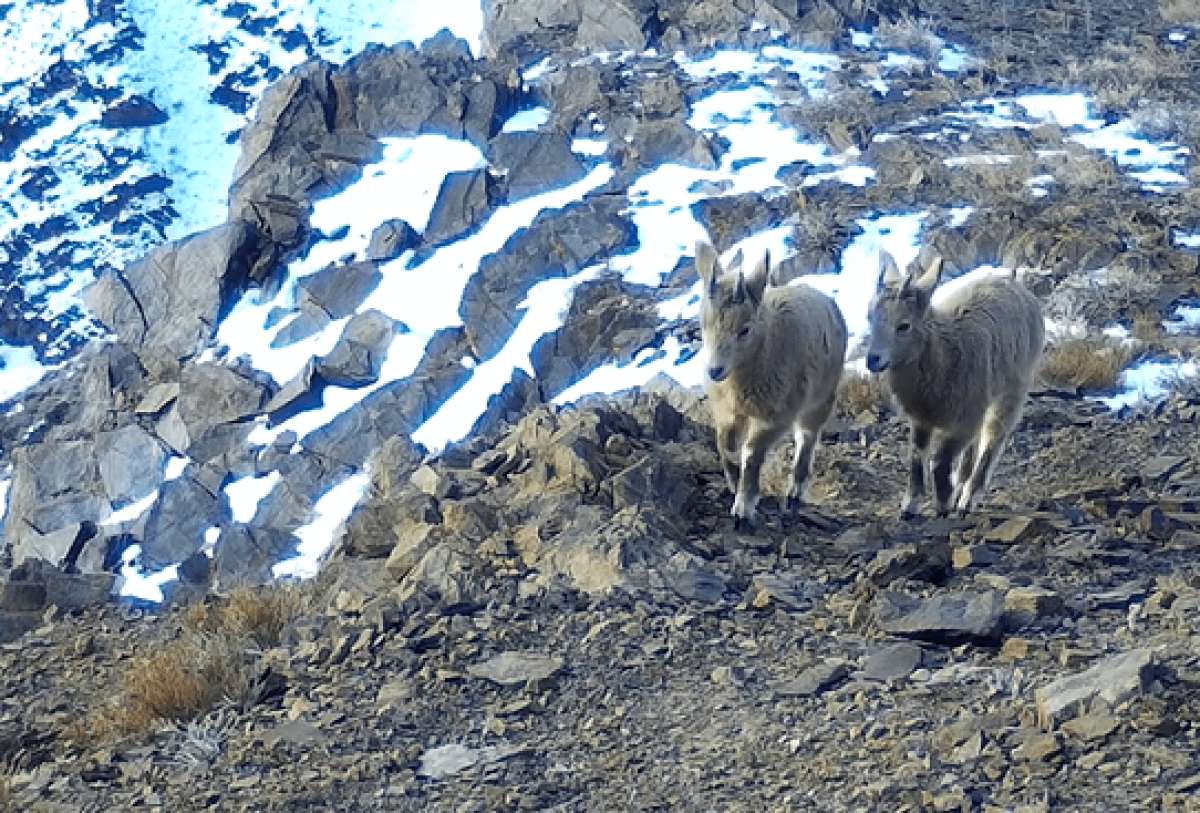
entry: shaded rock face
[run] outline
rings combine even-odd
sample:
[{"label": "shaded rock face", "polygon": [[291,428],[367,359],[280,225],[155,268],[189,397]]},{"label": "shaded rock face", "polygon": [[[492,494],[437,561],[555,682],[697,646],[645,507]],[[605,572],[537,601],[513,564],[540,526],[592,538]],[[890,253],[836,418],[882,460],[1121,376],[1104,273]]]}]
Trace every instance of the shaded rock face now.
[{"label": "shaded rock face", "polygon": [[460,308],[467,339],[476,358],[482,361],[495,355],[516,327],[519,317],[516,308],[530,288],[539,280],[570,275],[629,247],[634,237],[634,228],[621,213],[625,200],[616,196],[595,198],[569,206],[559,212],[539,215],[528,229],[517,231],[499,252],[484,258],[477,273],[468,281]]},{"label": "shaded rock face", "polygon": [[122,271],[107,271],[83,294],[87,306],[128,346],[140,354],[148,368],[162,357],[181,359],[199,353],[213,335],[224,303],[231,294],[247,282],[249,267],[246,260],[260,240],[257,230],[245,221],[235,220],[206,232],[157,248]]},{"label": "shaded rock face", "polygon": [[80,522],[99,520],[109,509],[100,474],[100,466],[90,443],[81,440],[44,442],[20,447],[14,454],[14,472],[5,524],[6,540],[12,551],[13,561],[18,564],[35,556],[56,565],[63,563],[74,541]]},{"label": "shaded rock face", "polygon": [[488,159],[504,176],[507,201],[514,202],[538,193],[545,189],[566,186],[583,178],[586,174],[586,167],[571,149],[570,142],[564,133],[554,131],[538,132],[500,133],[488,143]]},{"label": "shaded rock face", "polygon": [[733,43],[752,44],[754,35],[745,22],[751,18],[779,31],[786,31],[810,45],[824,45],[849,23],[862,24],[916,13],[920,4],[914,0],[868,4],[850,0],[828,2],[790,2],[786,0],[702,0],[698,2],[652,2],[648,0],[621,0],[599,4],[577,0],[538,0],[532,3],[515,0],[484,0],[484,54],[491,58],[513,55],[523,64],[531,63],[551,52],[565,50],[586,54],[601,51],[642,51],[649,47],[673,49],[686,46],[696,48]]},{"label": "shaded rock face", "polygon": [[536,380],[545,400],[549,400],[579,379],[584,373],[600,363],[611,360],[628,364],[636,352],[652,344],[657,332],[658,314],[650,303],[636,295],[635,287],[615,278],[586,283],[578,289],[564,321],[564,328],[547,335],[537,342],[529,356],[536,375]]}]

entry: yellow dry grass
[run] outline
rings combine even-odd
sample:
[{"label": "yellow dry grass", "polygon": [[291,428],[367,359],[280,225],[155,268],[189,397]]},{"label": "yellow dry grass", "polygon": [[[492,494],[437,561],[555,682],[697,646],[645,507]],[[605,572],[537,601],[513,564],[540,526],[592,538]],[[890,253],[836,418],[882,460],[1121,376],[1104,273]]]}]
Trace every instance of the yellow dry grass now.
[{"label": "yellow dry grass", "polygon": [[184,626],[199,631],[234,637],[246,637],[263,649],[277,646],[284,627],[298,612],[303,600],[300,587],[285,586],[266,588],[243,587],[235,589],[227,598],[209,604],[195,605],[186,612]]},{"label": "yellow dry grass", "polygon": [[1043,381],[1052,386],[1088,392],[1106,391],[1115,388],[1122,372],[1131,360],[1133,353],[1130,348],[1118,342],[1102,338],[1080,338],[1067,340],[1048,347],[1043,358],[1040,374]]},{"label": "yellow dry grass", "polygon": [[255,703],[261,690],[261,651],[279,645],[283,630],[302,608],[302,588],[289,587],[239,588],[228,597],[193,606],[184,612],[179,637],[149,654],[134,658],[121,674],[120,688],[113,699],[86,717],[70,732],[76,739],[91,740],[147,732],[164,723],[190,721],[227,702],[245,707]]},{"label": "yellow dry grass", "polygon": [[844,374],[838,393],[838,411],[853,418],[869,412],[878,413],[886,406],[888,397],[886,389],[880,377],[867,375],[853,370]]}]

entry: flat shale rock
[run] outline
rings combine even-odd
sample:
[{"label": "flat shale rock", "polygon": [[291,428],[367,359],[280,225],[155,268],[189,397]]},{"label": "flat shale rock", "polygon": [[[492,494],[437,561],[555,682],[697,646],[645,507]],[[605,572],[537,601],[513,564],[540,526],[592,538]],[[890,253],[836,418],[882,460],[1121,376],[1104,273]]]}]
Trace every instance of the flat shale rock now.
[{"label": "flat shale rock", "polygon": [[863,667],[863,677],[874,680],[894,680],[908,677],[922,663],[923,651],[918,645],[905,642],[885,647],[870,655]]},{"label": "flat shale rock", "polygon": [[210,528],[223,525],[229,518],[228,509],[212,492],[190,477],[184,476],[164,484],[161,496],[148,513],[145,523],[142,544],[141,562],[145,567],[155,570],[179,563],[201,549],[205,542],[205,535]]},{"label": "flat shale rock", "polygon": [[683,598],[712,604],[721,601],[726,589],[726,581],[717,571],[706,565],[697,557],[680,551],[668,561],[663,571],[664,580]]},{"label": "flat shale rock", "polygon": [[157,248],[119,272],[107,269],[84,293],[84,300],[97,317],[142,357],[144,363],[159,353],[181,359],[198,353],[213,334],[224,293],[243,283],[247,277],[259,243],[259,235],[254,227],[245,221],[233,220],[225,224]]},{"label": "flat shale rock", "polygon": [[1094,701],[1100,700],[1110,709],[1139,694],[1148,683],[1155,661],[1154,653],[1147,649],[1139,649],[1106,659],[1084,672],[1057,680],[1036,690],[1035,695],[1039,719],[1043,726],[1050,727],[1069,719],[1092,707]]},{"label": "flat shale rock", "polygon": [[939,593],[928,599],[919,599],[892,592],[880,593],[873,605],[873,613],[879,628],[886,633],[951,645],[968,641],[983,643],[995,643],[1000,638],[1004,604],[1003,596],[996,591],[983,592]]},{"label": "flat shale rock", "polygon": [[426,247],[435,248],[458,239],[476,228],[489,216],[502,197],[496,181],[489,169],[484,168],[448,173],[439,189],[423,239]]},{"label": "flat shale rock", "polygon": [[509,758],[523,749],[507,745],[500,745],[474,748],[458,743],[453,743],[431,749],[421,755],[418,774],[429,779],[444,779],[475,767],[488,765]]},{"label": "flat shale rock", "polygon": [[178,401],[178,415],[187,429],[187,437],[193,441],[220,424],[237,422],[260,414],[268,400],[269,391],[263,382],[246,376],[239,371],[224,365],[215,363],[187,364],[180,378],[181,389]]},{"label": "flat shale rock", "polygon": [[416,248],[419,244],[420,238],[412,226],[402,219],[389,219],[375,228],[371,235],[366,252],[367,259],[376,262],[385,262],[401,256],[405,251]]},{"label": "flat shale rock", "polygon": [[378,380],[392,342],[403,326],[379,311],[371,309],[354,315],[346,324],[335,347],[317,363],[315,370],[324,380],[337,386],[348,387],[358,387],[373,383]]},{"label": "flat shale rock", "polygon": [[504,652],[480,663],[472,664],[467,667],[468,674],[474,677],[490,680],[503,686],[522,685],[531,681],[544,681],[558,673],[564,666],[563,659],[538,653],[518,652]]},{"label": "flat shale rock", "polygon": [[109,502],[116,507],[120,507],[151,494],[161,483],[168,454],[162,443],[136,425],[131,425],[118,430],[99,433],[96,438],[95,449],[100,474]]},{"label": "flat shale rock", "polygon": [[570,139],[565,133],[554,131],[500,133],[489,143],[488,156],[493,166],[504,175],[507,201],[514,202],[551,189],[567,186],[583,178],[587,172],[586,167],[571,149]]},{"label": "flat shale rock", "polygon": [[850,674],[849,666],[842,662],[827,661],[808,668],[795,678],[778,682],[773,688],[776,695],[787,697],[807,697],[815,695],[829,688],[843,680]]}]

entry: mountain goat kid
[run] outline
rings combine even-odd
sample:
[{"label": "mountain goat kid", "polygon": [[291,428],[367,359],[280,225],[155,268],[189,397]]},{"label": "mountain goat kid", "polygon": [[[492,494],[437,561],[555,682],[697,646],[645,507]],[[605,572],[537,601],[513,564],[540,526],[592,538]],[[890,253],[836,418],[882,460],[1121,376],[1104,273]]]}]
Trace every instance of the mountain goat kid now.
[{"label": "mountain goat kid", "polygon": [[759,497],[760,471],[768,452],[790,427],[797,441],[787,507],[799,506],[818,437],[834,406],[847,343],[847,330],[841,314],[832,299],[804,284],[768,288],[768,257],[761,260],[750,274],[723,271],[714,247],[701,240],[696,248],[696,267],[704,286],[700,310],[703,343],[707,353],[706,384],[716,428],[718,450],[729,486],[736,496],[731,511],[738,529],[751,530]]},{"label": "mountain goat kid", "polygon": [[950,294],[935,306],[930,300],[941,276],[941,258],[934,259],[929,269],[918,277],[916,271],[902,277],[891,254],[881,251],[879,278],[869,311],[870,339],[866,364],[870,372],[883,374],[893,394],[912,424],[909,487],[902,509],[904,517],[915,515],[924,492],[926,471],[931,462],[937,513],[944,515],[954,508],[961,516],[972,510],[985,491],[1005,441],[1018,422],[1043,347],[1044,323],[1038,300],[1013,276],[992,276]]}]

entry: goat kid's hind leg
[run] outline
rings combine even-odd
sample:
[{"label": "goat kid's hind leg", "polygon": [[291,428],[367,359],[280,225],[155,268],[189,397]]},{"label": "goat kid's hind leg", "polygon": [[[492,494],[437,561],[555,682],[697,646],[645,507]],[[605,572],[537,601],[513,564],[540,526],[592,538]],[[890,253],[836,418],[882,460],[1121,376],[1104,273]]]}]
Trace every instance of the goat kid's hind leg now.
[{"label": "goat kid's hind leg", "polygon": [[792,482],[787,497],[787,508],[792,511],[798,510],[804,505],[805,486],[810,472],[816,444],[819,440],[820,428],[807,428],[798,424],[794,428],[795,436],[795,453],[792,466]]},{"label": "goat kid's hind leg", "polygon": [[760,496],[760,476],[762,467],[768,452],[783,431],[765,427],[753,421],[748,428],[742,447],[741,477],[731,513],[735,519],[735,528],[747,531],[752,530],[756,507]]},{"label": "goat kid's hind leg", "polygon": [[961,497],[972,476],[979,455],[980,445],[977,438],[960,451],[954,468],[952,481],[953,489],[950,501],[950,506],[955,507],[959,505]]},{"label": "goat kid's hind leg", "polygon": [[995,414],[989,413],[986,417],[978,439],[979,453],[970,479],[960,485],[960,492],[954,506],[959,513],[964,515],[974,509],[986,491],[999,458],[1009,434],[1019,419],[1021,402],[1018,402],[1015,409],[1005,409],[1006,404],[997,409]]},{"label": "goat kid's hind leg", "polygon": [[913,424],[912,428],[909,481],[907,493],[901,508],[901,516],[907,520],[919,514],[920,504],[925,492],[925,476],[932,430],[928,427]]}]

